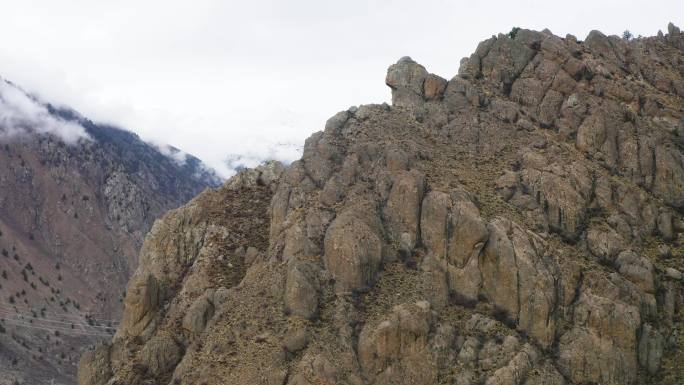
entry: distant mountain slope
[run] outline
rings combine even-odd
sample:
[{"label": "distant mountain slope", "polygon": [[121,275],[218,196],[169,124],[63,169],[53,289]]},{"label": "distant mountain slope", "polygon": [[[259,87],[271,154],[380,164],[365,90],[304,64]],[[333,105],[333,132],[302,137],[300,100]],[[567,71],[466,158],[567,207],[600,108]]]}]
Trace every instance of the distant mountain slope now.
[{"label": "distant mountain slope", "polygon": [[110,320],[118,318],[127,279],[136,268],[137,256],[143,237],[156,218],[168,210],[179,206],[206,188],[218,185],[222,181],[196,158],[190,156],[180,159],[178,150],[170,148],[163,151],[143,141],[136,134],[111,126],[97,124],[70,110],[42,104],[10,83],[3,81],[0,90],[0,382],[17,380],[21,383],[74,383],[75,367],[80,347],[110,332],[117,325]]}]

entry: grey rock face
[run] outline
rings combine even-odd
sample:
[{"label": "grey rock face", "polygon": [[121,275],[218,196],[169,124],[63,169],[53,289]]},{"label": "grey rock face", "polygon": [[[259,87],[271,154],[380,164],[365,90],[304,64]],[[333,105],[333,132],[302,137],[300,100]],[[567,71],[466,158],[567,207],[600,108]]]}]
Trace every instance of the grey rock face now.
[{"label": "grey rock face", "polygon": [[376,329],[367,328],[363,330],[359,340],[359,358],[361,366],[368,377],[372,378],[371,383],[380,384],[398,382],[409,384],[431,383],[435,381],[436,372],[429,370],[414,371],[409,368],[420,367],[426,369],[430,368],[429,357],[422,353],[428,344],[428,335],[431,323],[429,303],[424,302],[396,307],[389,319],[379,324]]},{"label": "grey rock face", "polygon": [[312,263],[292,261],[288,269],[284,294],[284,300],[287,311],[294,315],[308,319],[314,318],[318,311],[318,295],[319,289],[318,267]]},{"label": "grey rock face", "polygon": [[112,375],[110,364],[110,346],[106,344],[96,346],[92,349],[87,351],[82,355],[81,359],[84,369],[78,372],[78,385],[102,385],[107,384]]},{"label": "grey rock face", "polygon": [[424,176],[418,172],[408,172],[404,171],[398,173],[394,178],[387,202],[383,212],[388,221],[391,233],[395,241],[399,244],[399,248],[404,255],[409,255],[413,250],[418,240],[419,234],[420,208],[425,187]]},{"label": "grey rock face", "polygon": [[159,376],[169,372],[182,359],[182,350],[175,340],[171,336],[165,335],[159,335],[152,338],[144,347],[140,353],[140,357],[141,361],[153,375]]},{"label": "grey rock face", "polygon": [[135,276],[129,285],[127,293],[125,305],[126,311],[122,324],[121,330],[125,330],[133,335],[142,335],[154,320],[159,309],[160,297],[160,289],[157,279],[151,274]]},{"label": "grey rock face", "polygon": [[429,74],[423,66],[415,62],[409,57],[403,57],[397,63],[392,65],[388,70],[385,83],[392,89],[392,105],[397,106],[413,108],[422,107],[425,102],[439,102],[444,96],[448,83],[445,79],[433,74]]},{"label": "grey rock face", "polygon": [[[406,57],[388,69],[387,83],[392,88],[394,106],[366,105],[339,113],[307,141],[302,160],[287,167],[272,191],[267,247],[257,241],[260,252],[198,338],[206,345],[186,353],[176,372],[179,383],[223,383],[360,384],[636,384],[649,377],[658,380],[674,376],[669,364],[677,355],[663,346],[680,322],[681,281],[675,278],[683,222],[677,202],[678,165],[670,155],[679,153],[669,122],[681,119],[681,101],[673,84],[682,77],[673,65],[682,55],[661,39],[624,40],[594,32],[586,43],[541,32],[518,30],[482,42],[454,78],[446,83]],[[179,274],[175,280],[187,293],[198,283]],[[669,249],[668,258],[656,258],[659,244]],[[639,75],[645,67],[661,75]],[[173,299],[187,305],[190,299],[176,295]],[[177,323],[171,314],[159,322]],[[157,333],[169,329],[154,322]]]},{"label": "grey rock face", "polygon": [[212,301],[213,297],[213,291],[209,291],[200,297],[191,305],[183,319],[183,328],[190,332],[190,333],[197,334],[202,332],[206,326],[207,322],[211,319],[215,311],[215,306]]},{"label": "grey rock face", "polygon": [[639,340],[638,353],[639,364],[644,368],[652,375],[657,374],[660,369],[664,346],[664,339],[658,330],[654,329],[650,324],[645,323],[642,327],[641,336]]},{"label": "grey rock face", "polygon": [[376,226],[371,220],[364,220],[369,214],[373,216],[373,212],[363,212],[354,210],[343,213],[332,222],[326,233],[324,244],[326,262],[326,266],[335,280],[338,290],[343,291],[364,289],[374,282],[382,258],[382,250],[381,239]]},{"label": "grey rock face", "polygon": [[409,57],[402,57],[396,64],[392,65],[388,71],[385,83],[392,89],[392,103],[397,106],[410,107],[422,104],[423,100],[423,86],[428,74],[424,67],[418,64]]}]

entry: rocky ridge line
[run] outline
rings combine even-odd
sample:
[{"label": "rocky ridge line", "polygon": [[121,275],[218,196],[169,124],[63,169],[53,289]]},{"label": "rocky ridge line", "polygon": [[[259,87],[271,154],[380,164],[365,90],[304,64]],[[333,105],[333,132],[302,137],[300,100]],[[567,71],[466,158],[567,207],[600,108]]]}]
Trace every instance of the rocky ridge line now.
[{"label": "rocky ridge line", "polygon": [[284,169],[273,163],[239,175],[220,190],[205,193],[156,224],[143,248],[140,267],[129,284],[123,324],[114,340],[83,355],[79,384],[192,384],[247,383],[280,385],[349,384],[604,384],[675,383],[682,381],[682,286],[684,214],[684,35],[671,23],[667,35],[628,40],[592,31],[585,41],[522,29],[511,36],[499,35],[480,43],[474,55],[462,61],[459,74],[447,82],[407,57],[388,68],[386,83],[392,90],[392,105],[366,105],[339,112],[306,141],[303,157]]}]

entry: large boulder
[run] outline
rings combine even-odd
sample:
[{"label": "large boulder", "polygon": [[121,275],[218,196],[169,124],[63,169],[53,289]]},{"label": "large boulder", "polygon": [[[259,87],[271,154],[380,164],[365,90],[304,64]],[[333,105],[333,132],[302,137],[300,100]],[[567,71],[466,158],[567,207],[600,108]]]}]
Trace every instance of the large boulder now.
[{"label": "large boulder", "polygon": [[425,178],[423,174],[417,171],[414,170],[410,171],[400,171],[393,179],[393,183],[383,213],[386,219],[394,241],[398,246],[399,250],[405,255],[410,255],[419,240],[419,232],[421,205],[425,188]]},{"label": "large boulder", "polygon": [[517,273],[515,248],[508,235],[511,230],[511,222],[498,218],[488,225],[489,239],[484,250],[481,263],[482,285],[482,293],[485,298],[496,306],[502,317],[513,323],[517,322],[520,307],[518,290],[520,278]]},{"label": "large boulder", "polygon": [[77,381],[78,385],[105,385],[113,375],[110,360],[110,346],[107,344],[100,344],[84,352],[81,357],[79,362],[78,375]]},{"label": "large boulder", "polygon": [[623,251],[618,256],[616,260],[616,266],[620,274],[639,287],[641,291],[652,294],[655,293],[654,270],[653,265],[646,257],[640,257],[635,253],[631,251]]},{"label": "large boulder", "polygon": [[117,333],[119,335],[127,335],[136,336],[148,331],[156,316],[159,307],[160,299],[160,288],[157,280],[153,275],[148,273],[134,276],[129,284],[124,303],[124,308],[122,324]]},{"label": "large boulder", "polygon": [[558,273],[558,269],[554,262],[544,253],[548,246],[543,240],[533,233],[514,226],[511,238],[516,258],[517,274],[519,278],[519,284],[518,293],[520,306],[518,318],[518,329],[523,331],[543,347],[549,347],[555,341],[557,324],[556,303],[557,305],[556,277]]},{"label": "large boulder", "polygon": [[660,196],[668,204],[679,209],[684,208],[684,160],[680,151],[667,146],[658,146],[655,150],[655,155],[653,191],[656,195]]},{"label": "large boulder", "polygon": [[500,35],[489,40],[489,47],[478,47],[478,50],[471,57],[472,63],[479,63],[479,74],[499,87],[502,92],[508,94],[514,81],[518,78],[535,54],[535,51],[522,41],[518,39],[513,39]]},{"label": "large boulder", "polygon": [[639,364],[648,371],[648,374],[655,375],[659,372],[663,355],[665,341],[663,336],[659,331],[646,322],[642,327],[638,348],[638,356]]},{"label": "large boulder", "polygon": [[574,316],[574,327],[560,338],[558,363],[560,371],[568,378],[575,383],[622,383],[626,384],[635,383],[637,372],[637,333],[641,320],[638,309],[632,306],[590,293],[583,293],[579,297]]},{"label": "large boulder", "polygon": [[389,67],[386,78],[386,83],[392,90],[392,102],[394,106],[409,107],[413,107],[423,104],[423,86],[429,74],[424,67],[414,61],[409,57],[403,57],[396,63]]},{"label": "large boulder", "polygon": [[400,305],[394,308],[387,319],[374,326],[368,325],[363,329],[359,338],[358,356],[361,367],[371,383],[376,385],[395,383],[409,384],[413,385],[434,383],[437,374],[432,359],[429,348],[429,334],[432,322],[432,316],[429,304],[425,301],[408,305]]},{"label": "large boulder", "polygon": [[160,377],[169,374],[174,369],[176,365],[183,357],[183,351],[174,338],[167,334],[161,334],[153,337],[147,342],[141,350],[139,356],[140,362],[152,375]]},{"label": "large boulder", "polygon": [[433,275],[431,282],[439,286],[435,287],[439,290],[443,278],[439,271],[447,272],[449,292],[455,296],[459,302],[472,302],[476,301],[480,284],[479,255],[488,237],[488,232],[485,224],[481,217],[477,208],[464,192],[456,191],[450,194],[434,190],[428,193],[423,201],[421,212],[421,227],[422,241],[427,249],[429,256],[436,261],[431,265],[423,264],[430,267]]},{"label": "large boulder", "polygon": [[447,252],[446,257],[449,263],[459,268],[463,268],[470,260],[478,257],[488,238],[488,231],[484,222],[480,215],[479,211],[472,201],[462,193],[454,193],[452,196],[452,206],[447,231]]},{"label": "large boulder", "polygon": [[325,263],[336,283],[336,289],[343,292],[366,289],[373,283],[382,259],[382,244],[377,212],[373,207],[364,206],[366,208],[351,208],[337,216],[328,228],[324,239]]},{"label": "large boulder", "polygon": [[481,294],[495,306],[502,317],[508,322],[515,324],[543,346],[550,346],[555,339],[556,321],[554,311],[557,301],[554,274],[557,268],[544,254],[540,255],[538,251],[545,249],[545,243],[533,234],[524,230],[518,225],[504,219],[498,218],[489,224],[489,239],[483,253],[481,262],[482,284]]},{"label": "large boulder", "polygon": [[290,314],[307,319],[312,319],[317,315],[318,309],[318,300],[320,287],[318,275],[320,270],[317,265],[311,262],[297,261],[291,261],[288,265],[284,294],[284,300],[286,311]]},{"label": "large boulder", "polygon": [[439,76],[434,74],[428,74],[424,82],[423,86],[423,90],[424,96],[427,101],[434,101],[441,100],[444,94],[448,81]]},{"label": "large boulder", "polygon": [[207,292],[198,298],[190,305],[182,322],[183,328],[192,334],[198,334],[202,332],[213,315],[215,310],[215,306],[213,302],[213,298],[214,290],[208,290]]},{"label": "large boulder", "polygon": [[521,384],[526,377],[528,372],[533,368],[539,358],[539,354],[532,345],[526,344],[521,351],[516,354],[510,361],[508,364],[498,369],[486,380],[485,385],[498,385]]},{"label": "large boulder", "polygon": [[522,161],[521,182],[524,188],[539,206],[547,222],[550,229],[558,233],[563,237],[572,241],[576,240],[582,232],[592,191],[592,178],[587,168],[580,163],[574,163],[566,165],[548,165],[548,161],[542,156],[532,153],[524,153]]},{"label": "large boulder", "polygon": [[623,238],[613,229],[607,226],[593,226],[588,230],[586,238],[587,246],[590,253],[604,263],[613,263],[620,252],[626,248],[626,244]]}]

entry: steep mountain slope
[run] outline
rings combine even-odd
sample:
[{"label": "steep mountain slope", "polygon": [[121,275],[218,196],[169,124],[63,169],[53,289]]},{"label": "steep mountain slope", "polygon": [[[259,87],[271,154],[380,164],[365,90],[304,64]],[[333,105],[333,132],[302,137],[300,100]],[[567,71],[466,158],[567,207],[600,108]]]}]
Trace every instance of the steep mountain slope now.
[{"label": "steep mountain slope", "polygon": [[338,113],[306,141],[303,158],[283,170],[275,162],[240,174],[215,191],[207,191],[155,224],[142,248],[139,267],[129,283],[122,322],[113,340],[84,353],[79,368],[79,384],[267,384],[271,385],[372,384],[681,384],[684,359],[681,309],[684,260],[684,36],[671,24],[666,35],[627,41],[592,31],[585,41],[522,29],[485,40],[450,81],[431,74],[408,57],[389,67],[386,82],[392,90],[392,105],[365,105]]},{"label": "steep mountain slope", "polygon": [[144,235],[161,214],[184,203],[204,189],[218,184],[219,179],[195,158],[189,157],[182,164],[127,131],[91,122],[71,111],[42,104],[3,80],[0,96],[0,335],[0,383],[51,383],[74,383],[80,348],[112,334],[120,315],[126,282],[137,266],[137,255]]}]

